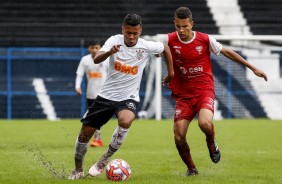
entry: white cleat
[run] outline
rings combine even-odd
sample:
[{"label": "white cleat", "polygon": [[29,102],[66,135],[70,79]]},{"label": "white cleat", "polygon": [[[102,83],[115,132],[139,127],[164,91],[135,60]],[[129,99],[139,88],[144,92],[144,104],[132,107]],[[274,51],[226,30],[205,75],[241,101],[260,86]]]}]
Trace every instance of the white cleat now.
[{"label": "white cleat", "polygon": [[77,171],[76,170],[72,171],[72,172],[68,178],[70,180],[74,180],[79,179],[84,177],[84,172],[82,171]]},{"label": "white cleat", "polygon": [[93,177],[100,175],[103,171],[104,169],[104,167],[100,168],[99,169],[97,163],[98,165],[98,162],[94,164],[89,170],[89,175],[91,175]]}]

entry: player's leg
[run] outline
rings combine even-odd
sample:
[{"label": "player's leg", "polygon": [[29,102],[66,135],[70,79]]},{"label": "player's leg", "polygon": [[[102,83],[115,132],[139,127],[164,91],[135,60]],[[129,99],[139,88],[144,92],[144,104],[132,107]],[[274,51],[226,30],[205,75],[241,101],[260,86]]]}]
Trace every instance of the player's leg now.
[{"label": "player's leg", "polygon": [[220,151],[215,140],[215,135],[214,126],[212,122],[213,117],[213,113],[210,109],[204,108],[203,108],[199,111],[198,124],[202,131],[206,136],[206,140],[207,146],[209,150],[211,160],[215,163],[218,163],[220,160]]},{"label": "player's leg", "polygon": [[94,128],[83,124],[80,132],[75,144],[75,168],[73,172],[71,174],[68,179],[73,179],[71,180],[78,179],[84,177],[83,164],[84,158],[87,151],[87,144],[93,135],[96,129]]},{"label": "player's leg", "polygon": [[101,137],[101,133],[100,130],[96,130],[93,136],[93,139],[90,145],[93,147],[102,147],[103,146],[103,142]]},{"label": "player's leg", "polygon": [[[91,143],[90,142],[90,146],[95,147],[99,147],[103,146],[103,142],[102,142],[100,130],[97,129],[94,134],[93,137],[93,139]],[[87,97],[87,108],[91,108],[92,104],[94,104],[95,100],[96,99],[88,99]]]},{"label": "player's leg", "polygon": [[111,156],[119,149],[126,137],[128,133],[130,127],[132,123],[135,118],[137,102],[133,102],[125,103],[127,102],[122,102],[118,104],[117,111],[118,125],[113,134],[111,141],[107,150],[99,160],[99,161],[94,164],[89,170],[89,174],[92,176],[96,176],[100,175],[103,171],[106,165],[109,161]]},{"label": "player's leg", "polygon": [[188,131],[189,125],[191,121],[195,115],[196,112],[193,107],[194,99],[195,98],[189,98],[187,99],[177,99],[176,102],[174,120],[174,138],[176,147],[180,156],[187,167],[187,170],[186,175],[189,176],[197,175],[199,173],[198,172],[194,163],[190,152],[190,148],[187,141],[186,136]]},{"label": "player's leg", "polygon": [[198,173],[198,172],[194,163],[190,152],[190,148],[186,139],[186,136],[190,122],[189,120],[181,119],[183,120],[178,120],[174,122],[174,136],[175,144],[179,154],[183,161],[186,165],[188,169],[187,170],[186,175],[188,176],[197,175]]}]

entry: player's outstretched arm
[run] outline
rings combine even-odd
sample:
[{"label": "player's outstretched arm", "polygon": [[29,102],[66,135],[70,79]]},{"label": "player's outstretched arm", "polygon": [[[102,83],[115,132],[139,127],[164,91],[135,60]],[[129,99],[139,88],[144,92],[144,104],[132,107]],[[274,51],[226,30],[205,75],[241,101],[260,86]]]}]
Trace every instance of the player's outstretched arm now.
[{"label": "player's outstretched arm", "polygon": [[162,82],[163,86],[165,83],[169,83],[173,78],[174,77],[173,62],[171,54],[170,49],[165,43],[164,45],[164,49],[163,54],[166,61],[167,68],[168,74],[163,80]]},{"label": "player's outstretched arm", "polygon": [[221,51],[221,55],[222,54],[226,57],[238,63],[242,64],[252,70],[254,74],[258,76],[259,77],[265,78],[264,79],[266,82],[267,80],[267,75],[261,70],[252,65],[248,62],[245,59],[235,52],[231,50],[224,47],[223,47]]},{"label": "player's outstretched arm", "polygon": [[102,62],[107,59],[107,58],[113,54],[114,54],[120,50],[120,46],[122,45],[114,45],[110,50],[106,52],[104,51],[99,51],[94,58],[94,63],[97,64]]}]

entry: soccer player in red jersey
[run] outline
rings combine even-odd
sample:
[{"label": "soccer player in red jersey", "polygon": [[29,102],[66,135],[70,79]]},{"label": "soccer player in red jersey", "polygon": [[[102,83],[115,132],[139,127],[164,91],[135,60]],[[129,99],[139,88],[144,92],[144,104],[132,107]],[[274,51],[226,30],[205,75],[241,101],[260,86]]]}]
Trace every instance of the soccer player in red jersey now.
[{"label": "soccer player in red jersey", "polygon": [[203,133],[206,135],[206,141],[211,160],[215,163],[220,162],[220,151],[215,141],[215,137],[214,126],[212,122],[214,110],[214,104],[215,94],[213,77],[210,56],[211,52],[217,55],[222,54],[226,57],[251,69],[256,76],[264,78],[267,82],[267,75],[261,70],[250,64],[238,54],[231,50],[224,47],[212,37],[207,34],[195,31],[192,30],[194,24],[191,11],[186,7],[180,7],[175,11],[174,18],[174,22],[176,31],[168,34],[163,39],[164,43],[168,44],[172,54],[174,71],[175,75],[173,79],[169,84],[169,87],[172,91],[172,96],[176,101],[174,121],[174,136],[176,147],[183,161],[188,167],[186,174],[188,176],[198,175],[198,171],[192,159],[189,147],[186,138],[187,131],[190,123],[197,113],[198,115],[198,124]]}]

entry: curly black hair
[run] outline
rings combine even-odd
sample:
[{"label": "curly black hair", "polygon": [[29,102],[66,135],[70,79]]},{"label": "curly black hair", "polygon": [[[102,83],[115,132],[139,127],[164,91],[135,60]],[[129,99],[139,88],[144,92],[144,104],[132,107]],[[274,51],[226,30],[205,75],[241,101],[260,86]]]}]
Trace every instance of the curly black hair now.
[{"label": "curly black hair", "polygon": [[136,14],[127,14],[124,19],[123,24],[124,25],[136,26],[138,25],[142,26],[142,20],[140,16]]}]

